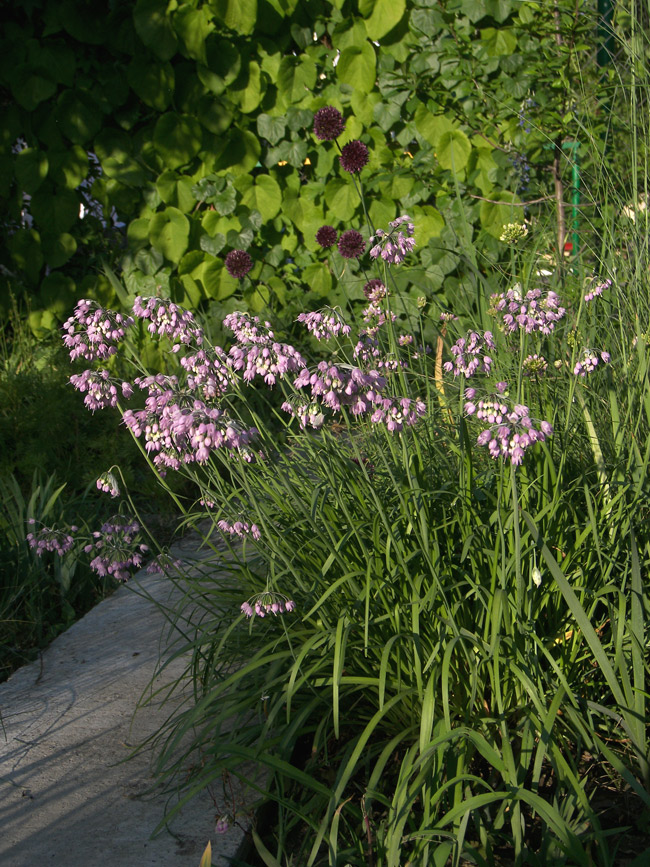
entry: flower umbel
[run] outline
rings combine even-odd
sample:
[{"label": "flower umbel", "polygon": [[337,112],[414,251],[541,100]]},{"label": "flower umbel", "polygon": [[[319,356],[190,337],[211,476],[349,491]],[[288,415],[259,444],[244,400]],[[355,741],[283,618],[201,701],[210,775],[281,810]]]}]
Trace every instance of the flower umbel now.
[{"label": "flower umbel", "polygon": [[253,261],[251,257],[246,251],[240,250],[233,250],[228,253],[225,258],[225,267],[232,278],[242,279],[253,269]]},{"label": "flower umbel", "polygon": [[361,234],[355,230],[348,230],[342,234],[338,242],[338,250],[341,256],[348,259],[357,259],[365,252],[365,243]]},{"label": "flower umbel", "polygon": [[317,230],[315,238],[317,242],[322,248],[327,249],[335,245],[338,237],[338,233],[332,226],[324,225]]},{"label": "flower umbel", "polygon": [[335,140],[343,131],[345,127],[345,121],[340,112],[335,108],[331,106],[327,106],[320,109],[315,113],[314,120],[314,133],[317,138],[322,141]]},{"label": "flower umbel", "polygon": [[362,142],[358,140],[353,140],[344,146],[339,157],[341,167],[347,172],[353,174],[359,173],[369,161],[369,152],[367,146]]},{"label": "flower umbel", "polygon": [[248,617],[255,615],[263,618],[268,614],[279,615],[277,614],[288,613],[295,609],[295,603],[290,599],[282,594],[267,591],[256,596],[252,597],[241,605],[241,611]]}]

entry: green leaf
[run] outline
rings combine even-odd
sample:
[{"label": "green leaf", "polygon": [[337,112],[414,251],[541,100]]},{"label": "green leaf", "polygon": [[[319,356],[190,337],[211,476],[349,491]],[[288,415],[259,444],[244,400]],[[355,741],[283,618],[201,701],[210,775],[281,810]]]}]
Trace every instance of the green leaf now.
[{"label": "green leaf", "polygon": [[28,111],[34,111],[40,103],[52,97],[57,90],[57,86],[55,82],[32,70],[26,63],[11,70],[11,77],[10,81],[12,93],[18,104]]},{"label": "green leaf", "polygon": [[185,213],[189,212],[196,206],[196,200],[192,191],[192,179],[186,176],[181,176],[171,170],[167,170],[160,175],[156,182],[156,187],[160,195],[161,199],[165,204],[173,206]]},{"label": "green leaf", "polygon": [[217,256],[226,244],[226,239],[224,235],[220,233],[218,233],[212,238],[207,234],[201,235],[199,243],[200,249],[213,256]]},{"label": "green leaf", "polygon": [[315,263],[306,267],[301,274],[301,278],[304,285],[317,294],[323,297],[327,296],[331,290],[332,286],[332,276],[327,263]]},{"label": "green leaf", "polygon": [[251,61],[248,67],[248,74],[246,86],[239,90],[232,88],[229,91],[229,95],[232,100],[238,102],[240,110],[245,114],[252,112],[259,106],[266,87],[266,81],[262,79],[260,65],[255,61]]},{"label": "green leaf", "polygon": [[188,164],[200,150],[202,139],[201,127],[196,119],[188,115],[180,115],[174,112],[168,112],[160,117],[155,126],[153,136],[154,147],[169,168],[173,169]]},{"label": "green leaf", "polygon": [[439,212],[433,206],[427,205],[413,207],[413,220],[415,228],[415,237],[417,242],[418,248],[424,247],[430,238],[440,236],[445,225],[445,221]]},{"label": "green leaf", "polygon": [[88,157],[86,151],[77,144],[64,151],[49,151],[49,175],[55,184],[72,189],[76,189],[86,177],[88,173]]},{"label": "green leaf", "polygon": [[372,41],[378,41],[388,33],[399,23],[405,12],[406,6],[405,0],[373,0],[372,7],[372,13],[365,23],[368,36]]},{"label": "green leaf", "polygon": [[282,193],[279,185],[275,179],[268,175],[258,175],[255,179],[254,184],[243,194],[242,203],[252,209],[258,210],[265,221],[271,220],[279,213],[282,203]]},{"label": "green leaf", "polygon": [[241,55],[235,43],[213,36],[208,38],[205,48],[206,54],[205,64],[197,64],[197,74],[203,85],[217,95],[221,95],[228,86],[234,82],[240,73],[241,67]]},{"label": "green leaf", "polygon": [[61,132],[73,143],[83,145],[95,136],[101,128],[103,120],[102,114],[96,107],[92,98],[88,95],[79,91],[67,90],[58,97],[56,109],[56,117]]},{"label": "green leaf", "polygon": [[127,68],[127,80],[131,88],[144,103],[160,112],[165,111],[169,106],[173,97],[175,82],[174,71],[171,63],[152,63],[150,59],[145,56],[136,56]]},{"label": "green leaf", "polygon": [[102,168],[106,176],[128,186],[141,187],[147,183],[147,175],[140,165],[131,157],[126,157],[118,158],[108,157],[102,161]]},{"label": "green leaf", "polygon": [[164,211],[154,214],[150,222],[148,236],[153,247],[161,252],[170,262],[177,263],[181,258],[188,246],[190,225],[188,220],[178,208],[168,207]]},{"label": "green leaf", "polygon": [[286,159],[290,165],[296,168],[300,168],[304,165],[308,150],[308,144],[304,141],[296,141],[290,143],[286,153]]},{"label": "green leaf", "polygon": [[277,86],[281,97],[286,105],[294,105],[301,102],[307,96],[311,96],[317,79],[317,70],[315,62],[307,55],[302,54],[298,57],[287,55],[281,60],[277,82]]},{"label": "green leaf", "polygon": [[213,17],[207,5],[196,8],[190,3],[182,3],[173,15],[173,25],[187,56],[203,64],[207,64],[206,47],[206,41],[214,29]]},{"label": "green leaf", "polygon": [[221,171],[228,169],[235,169],[241,172],[248,172],[256,166],[261,152],[261,147],[257,137],[252,131],[232,128],[224,141],[222,151],[215,163],[215,171]]},{"label": "green leaf", "polygon": [[94,143],[94,150],[101,163],[110,158],[117,160],[128,159],[132,154],[132,148],[131,137],[124,130],[112,129],[103,129],[96,137]]},{"label": "green leaf", "polygon": [[508,192],[503,192],[499,193],[493,193],[492,197],[494,201],[489,202],[485,201],[481,202],[479,214],[482,227],[492,236],[498,238],[502,234],[503,228],[506,223],[518,220],[520,217],[522,209],[517,207],[512,207],[512,202],[518,202],[519,200],[516,196]]},{"label": "green leaf", "polygon": [[396,208],[395,201],[387,197],[383,196],[372,200],[369,209],[369,216],[375,228],[383,227],[385,230],[388,225],[388,222],[394,219],[396,214]]},{"label": "green leaf", "polygon": [[238,34],[246,35],[253,31],[257,17],[257,0],[213,0],[211,7],[219,19],[231,30]]},{"label": "green leaf", "polygon": [[455,129],[443,133],[438,140],[436,154],[438,161],[442,168],[456,172],[461,171],[467,164],[472,148],[471,144],[467,136],[462,130]]},{"label": "green leaf", "polygon": [[441,114],[434,114],[428,110],[424,104],[420,104],[416,109],[414,117],[416,128],[424,140],[436,147],[442,135],[455,129],[453,122]]},{"label": "green leaf", "polygon": [[73,256],[77,249],[77,243],[74,237],[68,233],[54,234],[43,232],[41,240],[41,244],[46,263],[53,268],[57,268],[63,265]]},{"label": "green leaf", "polygon": [[467,16],[473,23],[484,17],[487,13],[485,0],[463,0],[461,9],[463,14]]},{"label": "green leaf", "polygon": [[237,196],[236,191],[230,184],[221,191],[216,194],[213,198],[213,203],[218,214],[224,216],[233,213],[236,207],[237,201]]},{"label": "green leaf", "polygon": [[200,281],[206,296],[215,300],[223,300],[234,294],[239,289],[239,281],[229,275],[221,261],[217,259],[210,259],[204,263],[202,267],[197,270],[197,277]]},{"label": "green leaf", "polygon": [[231,125],[233,116],[231,111],[219,101],[215,99],[209,94],[205,94],[199,101],[198,106],[198,116],[202,125],[210,132],[216,135],[220,135],[226,131]]},{"label": "green leaf", "polygon": [[7,245],[15,266],[23,272],[31,283],[37,282],[43,262],[39,233],[33,229],[19,229],[9,238]]},{"label": "green leaf", "polygon": [[79,215],[79,198],[73,191],[64,189],[53,192],[47,189],[41,188],[31,197],[30,210],[34,219],[41,229],[56,233],[66,232],[74,225]]},{"label": "green leaf", "polygon": [[367,41],[359,46],[351,46],[342,50],[336,69],[337,77],[341,83],[348,85],[367,94],[374,88],[376,75],[376,58],[373,46]]},{"label": "green leaf", "polygon": [[31,195],[40,187],[48,172],[49,165],[47,156],[44,152],[34,148],[26,148],[17,155],[15,162],[15,171],[20,190]]},{"label": "green leaf", "polygon": [[59,271],[55,271],[44,278],[39,289],[38,300],[45,309],[63,318],[75,302],[75,284],[73,280]]},{"label": "green leaf", "polygon": [[346,222],[351,220],[356,210],[360,203],[359,198],[352,184],[341,179],[334,179],[327,184],[325,191],[325,199],[328,209],[334,217],[336,221]]},{"label": "green leaf", "polygon": [[257,116],[257,130],[259,135],[267,139],[270,143],[274,145],[284,137],[285,131],[285,119],[283,116],[275,117],[263,113]]},{"label": "green leaf", "polygon": [[133,18],[136,31],[143,43],[161,60],[167,61],[176,53],[177,41],[170,19],[167,14],[168,0],[137,0],[133,14]]},{"label": "green leaf", "polygon": [[485,28],[480,31],[481,40],[485,45],[488,56],[493,57],[498,57],[515,53],[517,49],[517,39],[511,29],[507,29]]}]

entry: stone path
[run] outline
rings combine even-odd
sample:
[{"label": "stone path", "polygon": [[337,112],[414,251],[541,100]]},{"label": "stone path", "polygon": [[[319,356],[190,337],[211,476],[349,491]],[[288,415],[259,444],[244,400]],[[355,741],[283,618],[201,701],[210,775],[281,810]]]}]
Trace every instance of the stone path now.
[{"label": "stone path", "polygon": [[[122,867],[197,867],[208,840],[212,842],[213,864],[224,867],[235,854],[243,835],[237,827],[223,835],[215,836],[215,814],[219,808],[207,793],[195,799],[171,825],[171,830],[149,839],[164,812],[166,796],[140,797],[151,784],[150,757],[145,752],[122,764],[132,747],[141,742],[169,716],[170,707],[145,707],[133,713],[156,668],[165,622],[155,603],[133,591],[139,588],[161,602],[169,599],[171,583],[162,576],[139,573],[130,584],[120,588],[53,642],[39,660],[18,670],[0,689],[0,866],[5,867],[31,867],[51,864],[64,867],[99,863]],[[167,667],[157,685],[163,685],[183,671],[182,659]]]}]

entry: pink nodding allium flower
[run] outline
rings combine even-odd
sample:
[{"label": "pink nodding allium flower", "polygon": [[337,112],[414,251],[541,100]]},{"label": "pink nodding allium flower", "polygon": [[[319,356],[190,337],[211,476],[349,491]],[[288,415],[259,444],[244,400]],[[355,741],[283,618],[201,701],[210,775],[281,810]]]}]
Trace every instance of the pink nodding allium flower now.
[{"label": "pink nodding allium flower", "polygon": [[595,350],[586,348],[583,349],[579,360],[576,364],[573,371],[574,375],[584,377],[592,373],[598,365],[600,360],[605,364],[609,363],[611,359],[610,353],[604,351],[598,352]]},{"label": "pink nodding allium flower", "polygon": [[319,404],[314,401],[303,400],[296,396],[292,396],[291,400],[283,402],[281,406],[282,410],[288,413],[293,417],[298,418],[300,426],[303,430],[310,427],[316,430],[320,429],[324,423],[325,417]]},{"label": "pink nodding allium flower", "polygon": [[123,397],[127,399],[132,396],[133,390],[130,384],[110,377],[108,370],[94,371],[89,369],[77,375],[72,375],[69,379],[70,383],[79,391],[86,394],[84,401],[85,406],[92,411],[103,408],[116,406],[118,401],[118,386],[121,391]]},{"label": "pink nodding allium flower", "polygon": [[163,574],[167,575],[171,572],[174,572],[182,568],[182,561],[166,553],[161,553],[150,562],[146,569],[146,574]]},{"label": "pink nodding allium flower", "polygon": [[608,278],[601,283],[590,289],[584,296],[584,301],[588,303],[595,299],[595,298],[602,295],[603,291],[610,288],[612,284],[612,280]]},{"label": "pink nodding allium flower", "polygon": [[[372,244],[376,239],[377,243],[371,247],[370,254],[371,258],[375,259],[380,257],[389,264],[400,264],[408,253],[415,248],[414,231],[414,225],[409,215],[404,215],[389,223],[390,233],[380,229],[368,240]],[[405,227],[406,234],[402,231],[396,231],[401,227]]]},{"label": "pink nodding allium flower", "polygon": [[116,477],[110,471],[101,474],[97,480],[96,485],[99,490],[106,493],[110,493],[112,498],[114,498],[120,495],[120,489]]},{"label": "pink nodding allium flower", "polygon": [[303,323],[307,329],[317,340],[330,339],[342,334],[346,336],[350,333],[351,328],[344,320],[339,310],[332,308],[325,308],[325,310],[307,313],[303,313],[298,316],[297,321]]},{"label": "pink nodding allium flower", "polygon": [[345,127],[345,121],[340,112],[332,106],[327,106],[320,109],[315,113],[314,120],[314,133],[317,138],[322,141],[331,141],[336,139],[343,131]]},{"label": "pink nodding allium flower", "polygon": [[253,269],[253,261],[251,257],[246,251],[240,250],[233,250],[226,255],[224,264],[226,269],[232,278],[242,279]]},{"label": "pink nodding allium flower", "polygon": [[544,357],[537,354],[530,354],[522,361],[522,371],[524,376],[530,377],[543,375],[546,371],[548,367],[548,363]]},{"label": "pink nodding allium flower", "polygon": [[317,242],[322,248],[326,249],[330,248],[336,244],[338,236],[337,231],[332,226],[324,225],[317,230],[315,238]]},{"label": "pink nodding allium flower", "polygon": [[486,349],[496,349],[492,333],[486,330],[483,334],[473,331],[469,331],[465,338],[459,338],[450,350],[454,357],[453,361],[446,362],[443,366],[447,373],[453,372],[454,376],[462,374],[466,377],[470,377],[480,371],[489,374],[492,364],[492,358],[486,354]]},{"label": "pink nodding allium flower", "polygon": [[[46,552],[52,552],[62,556],[64,555],[74,546],[75,540],[72,533],[77,531],[78,527],[74,526],[69,528],[70,532],[41,525],[41,527],[36,533],[32,532],[28,533],[25,537],[30,547],[34,549],[37,556],[41,557]],[[32,518],[27,521],[30,526],[35,526],[36,521]]]},{"label": "pink nodding allium flower", "polygon": [[527,406],[518,404],[511,407],[497,394],[475,403],[475,389],[467,389],[465,393],[466,401],[464,408],[466,415],[471,416],[489,426],[478,435],[477,445],[486,446],[494,459],[501,457],[509,460],[513,466],[521,465],[526,449],[536,442],[542,442],[554,432],[549,422],[541,420],[535,428]]},{"label": "pink nodding allium flower", "polygon": [[258,317],[251,317],[248,313],[236,312],[224,317],[223,325],[234,332],[238,343],[232,346],[229,352],[232,366],[235,370],[244,370],[243,379],[249,383],[257,376],[263,377],[268,386],[272,386],[288,373],[292,373],[302,369],[306,363],[302,356],[293,346],[277,342],[268,322],[261,324]]},{"label": "pink nodding allium flower", "polygon": [[167,336],[174,342],[173,350],[177,351],[181,344],[192,344],[201,345],[203,341],[203,331],[196,323],[192,314],[168,299],[159,298],[155,296],[147,297],[137,296],[133,306],[133,313],[138,317],[149,321],[148,330],[152,335]]},{"label": "pink nodding allium flower", "polygon": [[347,172],[352,174],[359,173],[369,161],[369,152],[367,146],[362,142],[358,140],[354,140],[343,146],[339,159],[341,167]]},{"label": "pink nodding allium flower", "polygon": [[262,618],[269,614],[277,615],[292,612],[295,608],[295,602],[282,594],[270,591],[266,591],[256,596],[252,597],[241,605],[240,610],[249,618],[255,615]]},{"label": "pink nodding allium flower", "polygon": [[189,390],[200,392],[205,400],[212,400],[226,393],[230,387],[234,379],[231,360],[221,347],[217,346],[211,349],[200,349],[195,355],[189,355],[181,358],[180,363],[187,372],[187,382]]},{"label": "pink nodding allium flower", "polygon": [[365,243],[361,234],[355,230],[349,230],[343,232],[338,241],[338,250],[341,256],[348,259],[357,259],[365,252]]},{"label": "pink nodding allium flower", "polygon": [[102,577],[109,575],[120,581],[127,581],[131,574],[130,570],[134,567],[138,568],[142,565],[143,557],[148,551],[148,547],[138,542],[139,538],[140,525],[134,520],[116,515],[103,524],[100,530],[92,534],[95,541],[85,546],[85,553],[97,552],[89,566]]},{"label": "pink nodding allium flower", "polygon": [[62,325],[65,332],[63,342],[70,351],[70,357],[73,361],[80,357],[90,361],[98,359],[104,359],[116,353],[116,345],[124,336],[127,330],[134,322],[133,318],[101,307],[96,301],[81,299],[76,305],[74,314]]},{"label": "pink nodding allium flower", "polygon": [[237,520],[232,523],[222,519],[217,522],[217,526],[222,532],[241,537],[249,535],[255,540],[259,540],[262,536],[258,525],[249,523],[245,521]]},{"label": "pink nodding allium flower", "polygon": [[565,316],[567,310],[559,304],[559,297],[555,292],[549,291],[545,293],[539,288],[530,290],[522,295],[520,285],[516,286],[504,293],[496,293],[491,296],[491,305],[490,312],[501,320],[502,330],[509,334],[521,328],[527,333],[538,332],[545,335],[549,334],[555,329],[555,324]]},{"label": "pink nodding allium flower", "polygon": [[257,430],[253,428],[247,430],[237,421],[218,408],[211,408],[188,392],[178,388],[176,377],[155,376],[136,380],[139,386],[148,389],[149,394],[143,410],[127,410],[123,416],[123,421],[135,437],[144,437],[146,451],[153,456],[153,463],[158,467],[178,470],[182,465],[194,462],[204,463],[216,449],[224,448],[233,453],[241,453],[257,435]]}]

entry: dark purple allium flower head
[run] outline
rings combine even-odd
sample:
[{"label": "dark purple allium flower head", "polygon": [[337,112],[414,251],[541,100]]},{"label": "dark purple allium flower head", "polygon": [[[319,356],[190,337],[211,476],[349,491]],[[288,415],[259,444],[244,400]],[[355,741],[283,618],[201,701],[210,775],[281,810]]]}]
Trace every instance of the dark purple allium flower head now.
[{"label": "dark purple allium flower head", "polygon": [[336,230],[330,226],[326,225],[319,228],[316,234],[316,242],[322,247],[326,249],[335,245],[337,240],[338,234]]},{"label": "dark purple allium flower head", "polygon": [[365,243],[361,234],[355,230],[348,230],[342,234],[338,242],[338,251],[344,258],[351,259],[356,259],[360,257],[365,250]]},{"label": "dark purple allium flower head", "polygon": [[231,276],[235,278],[242,279],[249,273],[253,266],[253,262],[251,256],[246,252],[242,250],[233,250],[228,253],[225,259],[225,265],[226,269]]},{"label": "dark purple allium flower head", "polygon": [[345,121],[340,112],[332,106],[328,106],[322,108],[317,111],[314,117],[314,133],[318,139],[323,141],[334,140],[343,132],[345,125]]},{"label": "dark purple allium flower head", "polygon": [[358,140],[353,140],[344,146],[339,158],[341,166],[344,170],[352,174],[360,172],[369,160],[369,154],[368,149],[364,143]]}]

